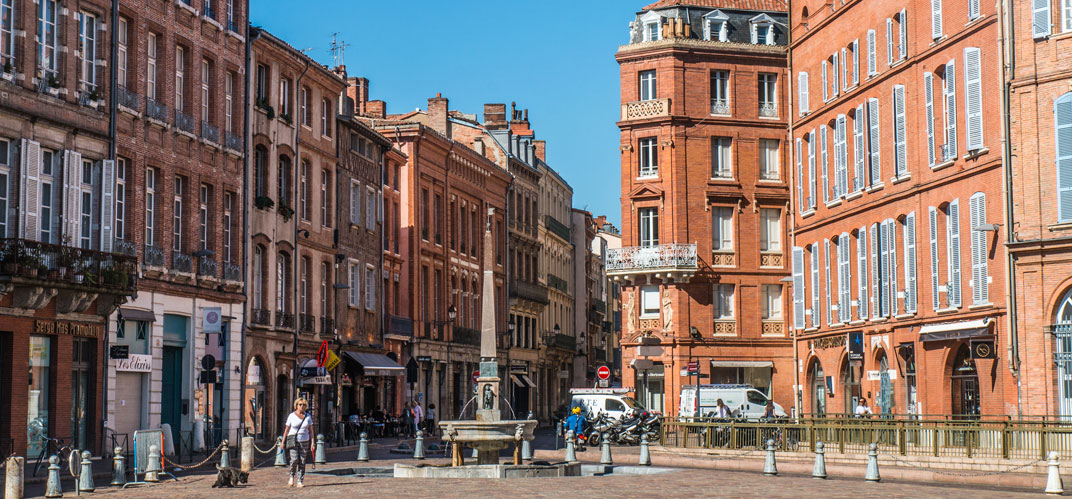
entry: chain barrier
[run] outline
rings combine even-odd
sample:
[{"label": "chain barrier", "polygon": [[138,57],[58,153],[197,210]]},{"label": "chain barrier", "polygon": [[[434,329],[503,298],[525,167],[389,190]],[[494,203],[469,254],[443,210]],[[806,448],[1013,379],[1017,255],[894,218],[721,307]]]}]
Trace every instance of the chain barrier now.
[{"label": "chain barrier", "polygon": [[902,465],[913,468],[931,472],[942,475],[965,477],[978,477],[991,476],[1015,472],[1034,466],[1046,460],[1040,459],[1004,470],[984,472],[958,472],[938,470],[908,462],[898,456],[890,454],[882,454],[883,456],[891,458]]},{"label": "chain barrier", "polygon": [[180,468],[184,471],[187,471],[199,468],[207,463],[223,448],[224,444],[221,442],[213,452],[201,462],[195,465],[189,466],[185,466],[180,463],[169,463],[165,456],[161,453],[162,468],[166,469],[169,464],[176,468]]},{"label": "chain barrier", "polygon": [[279,444],[277,441],[274,445],[266,450],[263,450],[258,447],[257,448],[255,442],[253,446],[256,451],[262,454],[267,454],[271,453],[275,451]]}]

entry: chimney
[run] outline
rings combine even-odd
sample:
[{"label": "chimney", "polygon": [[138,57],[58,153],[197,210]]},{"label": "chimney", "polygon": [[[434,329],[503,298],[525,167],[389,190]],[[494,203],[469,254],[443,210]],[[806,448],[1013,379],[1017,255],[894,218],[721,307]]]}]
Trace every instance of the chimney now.
[{"label": "chimney", "polygon": [[497,103],[484,104],[484,126],[489,130],[501,130],[507,128],[506,112],[506,108],[505,104]]},{"label": "chimney", "polygon": [[365,105],[366,109],[365,116],[376,119],[384,119],[386,114],[386,105],[384,101],[380,100],[373,100],[367,102]]},{"label": "chimney", "polygon": [[546,140],[536,140],[533,142],[535,149],[535,156],[541,160],[541,161],[546,162]]},{"label": "chimney", "polygon": [[366,105],[368,101],[369,80],[366,78],[351,77],[353,78],[348,78],[347,95],[354,103],[357,115],[364,115],[366,112]]},{"label": "chimney", "polygon": [[473,139],[473,150],[482,156],[485,154],[485,146],[482,137],[478,136]]},{"label": "chimney", "polygon": [[346,70],[346,69],[345,65],[339,65],[334,68],[333,71],[334,74],[345,80],[347,79]]},{"label": "chimney", "polygon": [[435,130],[449,138],[451,136],[448,124],[448,116],[449,102],[447,98],[442,98],[441,93],[437,93],[436,97],[428,99],[428,106],[429,126]]}]

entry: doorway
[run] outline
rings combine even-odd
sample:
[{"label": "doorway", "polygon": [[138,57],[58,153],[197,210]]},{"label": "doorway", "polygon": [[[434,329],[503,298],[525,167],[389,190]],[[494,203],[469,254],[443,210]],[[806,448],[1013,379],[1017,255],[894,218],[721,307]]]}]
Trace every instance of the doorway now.
[{"label": "doorway", "polygon": [[826,399],[827,395],[826,388],[826,381],[821,364],[817,359],[812,364],[810,376],[812,381],[812,387],[811,391],[812,397],[812,408],[813,416],[817,417],[821,417],[825,416],[826,408]]},{"label": "doorway", "polygon": [[79,449],[88,449],[92,441],[90,434],[92,426],[89,419],[91,414],[95,414],[92,407],[94,382],[92,378],[95,354],[95,341],[87,338],[77,338],[72,338],[71,416],[71,445]]},{"label": "doorway", "polygon": [[977,418],[980,413],[980,403],[979,382],[975,364],[967,345],[961,344],[952,367],[951,377],[952,381],[952,415],[968,418]]},{"label": "doorway", "polygon": [[166,346],[163,349],[163,359],[161,383],[161,423],[170,424],[173,440],[176,444],[176,451],[180,440],[180,434],[182,415],[182,370],[183,348]]}]

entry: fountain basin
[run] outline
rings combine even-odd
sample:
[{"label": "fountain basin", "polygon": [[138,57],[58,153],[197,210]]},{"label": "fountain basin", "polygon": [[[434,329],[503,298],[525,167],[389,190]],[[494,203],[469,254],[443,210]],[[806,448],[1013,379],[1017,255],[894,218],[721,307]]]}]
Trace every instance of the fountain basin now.
[{"label": "fountain basin", "polygon": [[466,447],[476,448],[478,452],[478,464],[498,464],[498,454],[500,450],[519,440],[534,440],[534,431],[538,423],[536,420],[510,420],[490,421],[457,420],[438,422],[444,442],[454,442]]}]

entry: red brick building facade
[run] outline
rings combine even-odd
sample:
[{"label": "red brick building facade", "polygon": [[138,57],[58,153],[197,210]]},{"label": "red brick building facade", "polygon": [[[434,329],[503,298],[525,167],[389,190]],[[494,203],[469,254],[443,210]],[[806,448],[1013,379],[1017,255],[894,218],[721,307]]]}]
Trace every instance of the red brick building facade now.
[{"label": "red brick building facade", "polygon": [[[622,113],[621,119],[622,249],[608,249],[606,274],[622,284],[622,346],[623,386],[634,387],[642,405],[676,415],[681,386],[697,382],[697,377],[681,374],[690,361],[696,363],[703,383],[751,384],[788,409],[792,404],[793,366],[792,345],[785,322],[790,310],[784,278],[789,275],[789,148],[785,138],[789,111],[786,6],[782,1],[660,1],[640,11],[631,26],[631,43],[620,47],[615,57],[620,66]],[[649,369],[636,369],[638,342],[645,336],[659,338],[664,350]]]},{"label": "red brick building facade", "polygon": [[943,415],[1015,414],[1016,382],[1010,373],[1005,268],[1001,245],[1007,230],[1003,205],[1001,85],[993,75],[1001,70],[997,13],[992,2],[917,1],[849,2],[845,5],[816,1],[794,2],[791,10],[793,97],[791,140],[794,178],[793,306],[797,364],[795,375],[801,391],[802,413],[851,413],[861,396],[875,413]]}]

